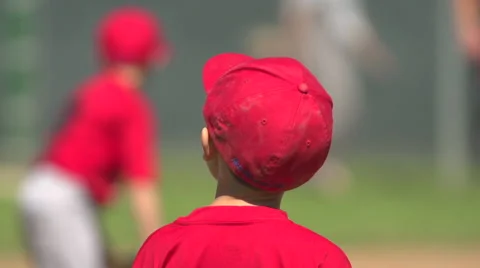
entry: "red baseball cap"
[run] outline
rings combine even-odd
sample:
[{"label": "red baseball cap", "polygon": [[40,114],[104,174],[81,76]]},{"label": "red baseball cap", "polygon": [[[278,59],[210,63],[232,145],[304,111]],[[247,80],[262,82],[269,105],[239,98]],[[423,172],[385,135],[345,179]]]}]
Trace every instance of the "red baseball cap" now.
[{"label": "red baseball cap", "polygon": [[146,10],[138,7],[130,6],[126,6],[115,10],[108,14],[102,21],[99,28],[97,43],[100,55],[102,59],[108,62],[121,62],[130,63],[148,66],[156,62],[161,62],[166,60],[170,55],[170,49],[164,36],[160,23],[155,16]]},{"label": "red baseball cap", "polygon": [[207,128],[218,151],[235,175],[249,185],[255,188],[271,192],[280,192],[296,188],[308,181],[324,164],[331,145],[333,121],[332,114],[333,103],[331,97],[310,71],[297,60],[290,58],[267,58],[255,59],[246,55],[234,53],[226,53],[215,56],[206,62],[203,72],[203,81],[207,96],[203,111]]}]

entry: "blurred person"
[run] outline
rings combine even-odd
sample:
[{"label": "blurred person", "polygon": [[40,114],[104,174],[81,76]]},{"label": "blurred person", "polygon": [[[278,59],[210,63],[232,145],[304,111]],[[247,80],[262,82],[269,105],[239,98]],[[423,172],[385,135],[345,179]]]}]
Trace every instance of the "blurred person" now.
[{"label": "blurred person", "polygon": [[[132,210],[142,241],[161,225],[163,209],[161,205],[161,197],[156,186],[157,165],[154,116],[149,103],[140,90],[147,76],[156,65],[165,66],[169,58],[167,44],[157,19],[146,10],[131,6],[116,9],[104,17],[98,29],[96,41],[101,69],[97,74],[89,78],[73,92],[66,111],[60,113],[63,119],[21,186],[19,194],[20,207],[28,248],[35,266],[41,268],[108,268],[108,250],[99,217],[101,212],[113,201],[115,186],[125,182],[129,191]],[[133,258],[127,266],[131,267]]]},{"label": "blurred person", "polygon": [[454,17],[456,29],[457,39],[471,68],[472,78],[469,85],[471,98],[470,108],[473,114],[471,123],[470,140],[471,148],[473,148],[475,157],[480,160],[480,0],[452,0],[454,13]]},{"label": "blurred person", "polygon": [[465,53],[470,60],[480,63],[480,0],[453,0],[455,23],[457,27],[457,33],[458,39]]},{"label": "blurred person", "polygon": [[196,209],[190,215],[179,218],[172,223],[161,228],[149,237],[140,250],[134,262],[134,268],[191,268],[301,267],[350,268],[350,262],[342,250],[329,240],[291,221],[286,213],[280,209],[283,194],[304,184],[321,168],[329,152],[332,136],[332,99],[312,74],[297,60],[290,58],[264,58],[256,59],[246,55],[234,53],[225,53],[212,57],[205,65],[203,72],[204,88],[207,96],[203,111],[206,127],[201,130],[201,142],[203,149],[203,158],[212,176],[217,182],[215,199],[210,205]]},{"label": "blurred person", "polygon": [[387,75],[393,65],[393,58],[387,48],[380,40],[367,15],[362,0],[282,0],[280,8],[280,22],[284,40],[288,40],[290,50],[293,56],[299,59],[307,65],[329,91],[335,103],[334,111],[335,121],[335,140],[332,149],[333,157],[328,160],[325,167],[319,175],[322,179],[317,181],[321,189],[329,193],[343,192],[348,189],[353,177],[352,173],[343,160],[350,147],[360,122],[363,108],[363,91],[358,70],[358,64],[366,69],[369,73],[377,78],[382,78]]}]

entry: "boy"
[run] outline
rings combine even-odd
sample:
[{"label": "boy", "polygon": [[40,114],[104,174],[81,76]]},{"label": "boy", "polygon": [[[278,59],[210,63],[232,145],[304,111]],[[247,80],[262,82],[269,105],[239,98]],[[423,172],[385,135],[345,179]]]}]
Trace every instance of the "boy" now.
[{"label": "boy", "polygon": [[165,41],[155,17],[145,10],[134,7],[122,7],[107,15],[99,27],[97,43],[102,69],[98,74],[90,78],[73,93],[67,110],[62,113],[62,121],[21,187],[19,195],[21,214],[23,218],[27,241],[36,268],[107,268],[106,248],[99,220],[99,212],[106,204],[111,203],[116,185],[124,178],[129,190],[132,208],[142,241],[160,226],[162,209],[159,205],[159,196],[156,185],[156,164],[154,120],[149,103],[140,91],[147,74],[157,63],[164,65],[169,56]]},{"label": "boy", "polygon": [[349,261],[341,249],[325,238],[289,220],[286,213],[279,209],[284,192],[298,187],[311,179],[323,164],[329,151],[332,137],[332,99],[312,74],[299,62],[290,58],[270,58],[256,59],[240,54],[226,53],[214,57],[205,64],[203,76],[207,97],[203,112],[206,125],[200,134],[204,153],[203,157],[212,175],[217,181],[216,198],[210,206],[200,208],[157,231],[149,237],[140,250],[134,263],[134,268],[243,268],[258,267],[267,268],[294,267],[351,268]]}]

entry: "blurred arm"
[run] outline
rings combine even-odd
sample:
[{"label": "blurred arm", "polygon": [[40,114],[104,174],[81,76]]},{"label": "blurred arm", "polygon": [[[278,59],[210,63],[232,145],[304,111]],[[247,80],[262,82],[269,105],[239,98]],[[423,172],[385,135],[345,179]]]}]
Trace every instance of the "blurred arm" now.
[{"label": "blurred arm", "polygon": [[469,57],[476,59],[480,59],[480,0],[453,0],[453,6],[455,23],[457,31],[457,37],[460,43],[465,51]]},{"label": "blurred arm", "polygon": [[154,231],[160,227],[161,223],[161,217],[163,213],[163,209],[160,191],[157,186],[156,173],[156,168],[157,163],[156,154],[155,137],[153,123],[150,115],[144,108],[133,111],[130,119],[125,126],[123,140],[123,157],[124,165],[130,197],[132,213],[137,223],[139,234],[143,241]]},{"label": "blurred arm", "polygon": [[144,241],[151,234],[160,227],[161,223],[160,219],[161,209],[161,201],[156,184],[151,182],[149,183],[130,183],[129,188],[131,204],[132,213],[138,225],[138,230],[141,240]]}]

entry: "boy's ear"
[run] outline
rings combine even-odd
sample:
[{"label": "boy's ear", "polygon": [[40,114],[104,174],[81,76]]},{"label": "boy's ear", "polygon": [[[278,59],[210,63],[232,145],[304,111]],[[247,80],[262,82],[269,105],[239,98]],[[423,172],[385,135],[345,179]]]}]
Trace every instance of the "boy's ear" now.
[{"label": "boy's ear", "polygon": [[212,160],[215,157],[216,153],[215,147],[211,141],[208,130],[206,127],[204,127],[201,132],[201,142],[203,150],[203,159],[206,161]]}]

